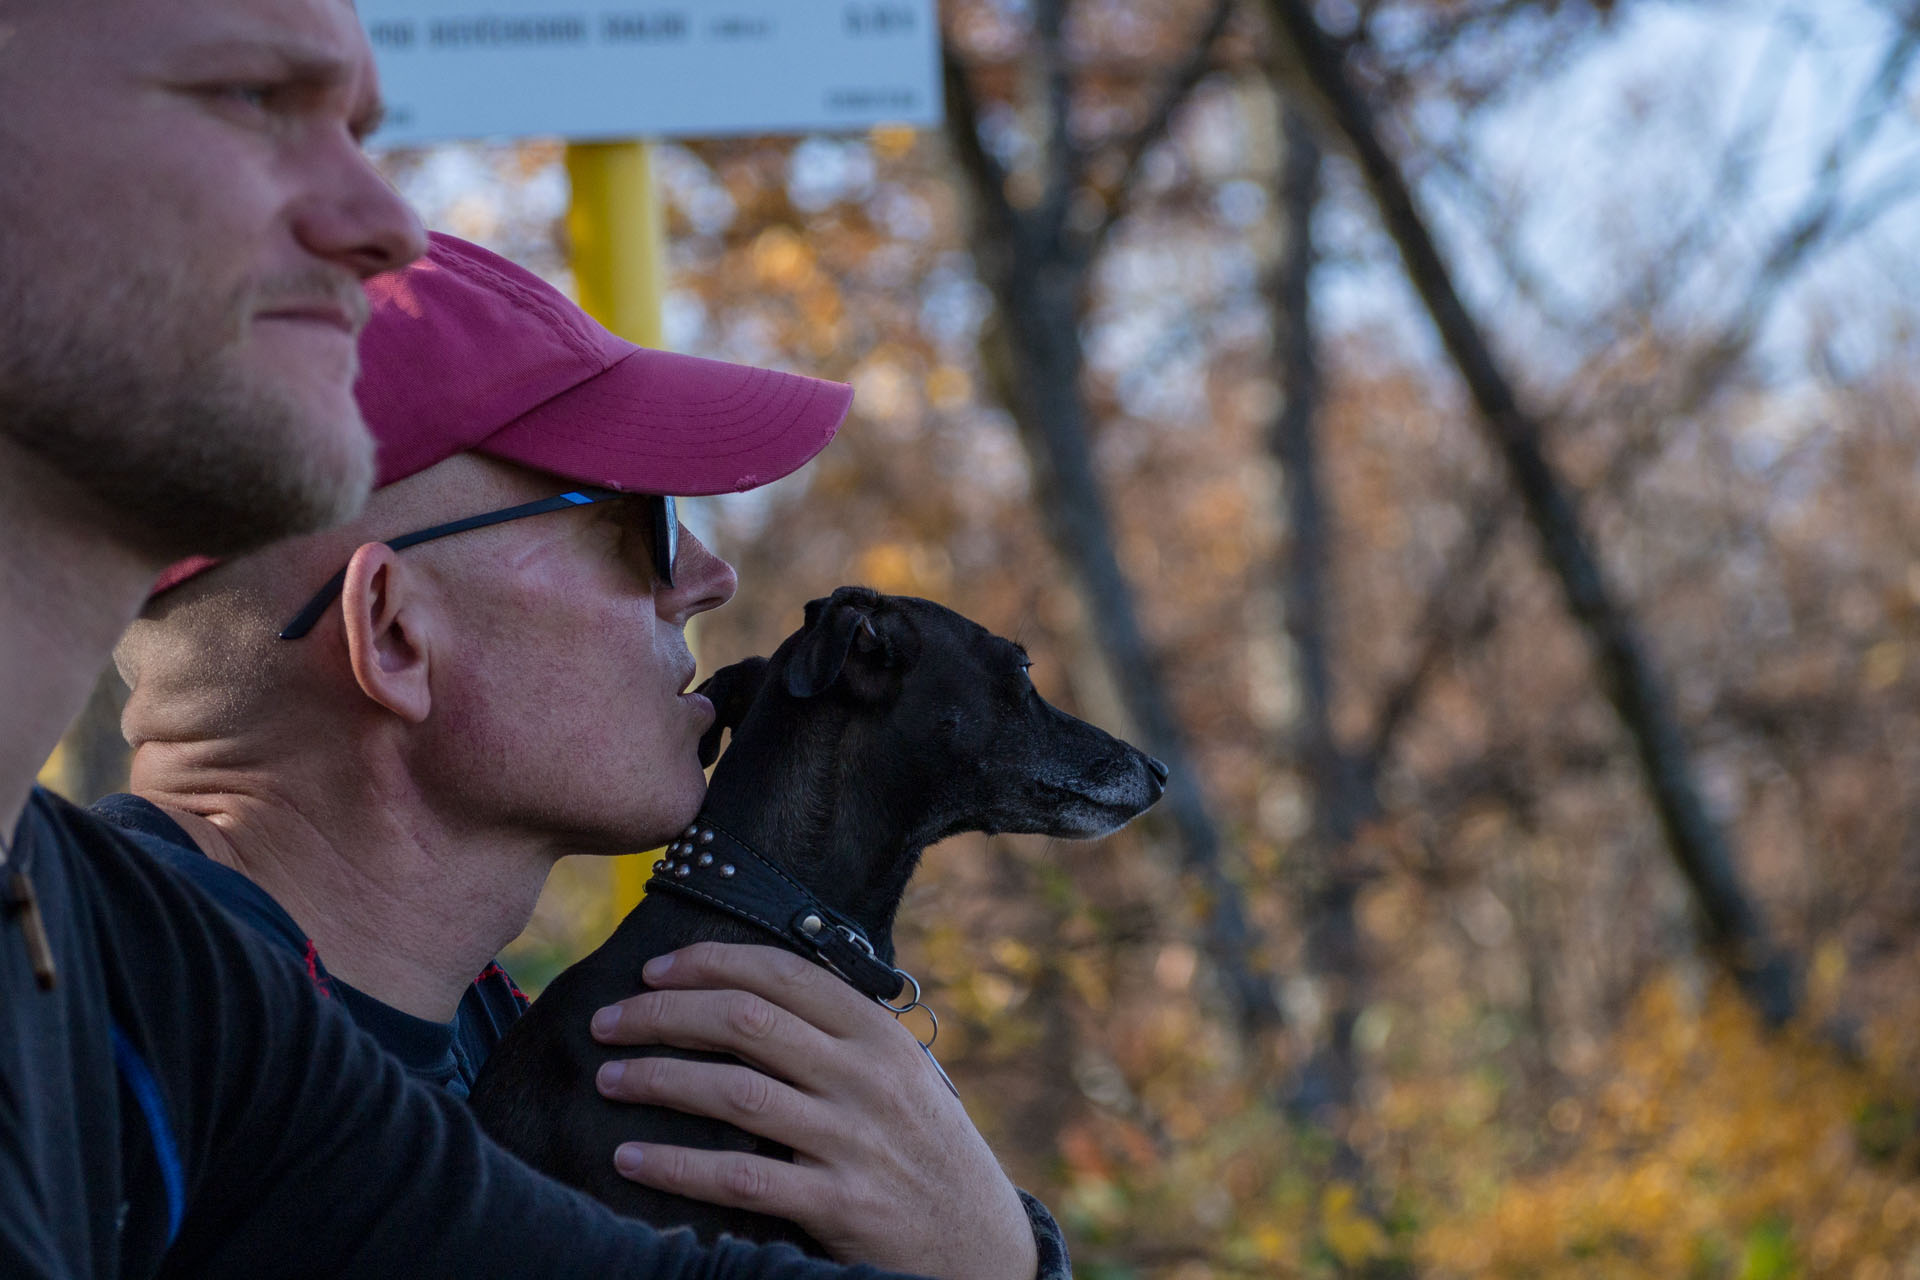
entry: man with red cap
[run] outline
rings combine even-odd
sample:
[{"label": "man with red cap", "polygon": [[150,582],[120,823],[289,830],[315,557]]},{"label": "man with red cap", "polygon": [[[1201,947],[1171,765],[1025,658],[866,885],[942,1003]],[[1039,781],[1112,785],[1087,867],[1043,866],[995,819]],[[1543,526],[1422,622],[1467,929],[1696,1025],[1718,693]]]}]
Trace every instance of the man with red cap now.
[{"label": "man with red cap", "polygon": [[369,489],[373,449],[351,396],[366,278],[400,267],[425,249],[421,226],[370,165],[360,145],[380,114],[369,44],[348,0],[0,0],[0,436],[0,922],[0,1276],[15,1280],[172,1276],[487,1277],[810,1277],[873,1273],[724,1241],[712,1250],[616,1217],[488,1144],[457,1099],[412,1079],[290,960],[114,827],[35,786],[35,775],[163,567],[191,552],[231,556],[354,514]]},{"label": "man with red cap", "polygon": [[[372,282],[357,398],[378,445],[377,491],[355,522],[222,563],[198,559],[172,568],[116,653],[132,691],[123,724],[134,750],[133,790],[97,807],[291,953],[415,1074],[461,1093],[523,1005],[493,956],[525,926],[552,865],[568,854],[619,854],[663,844],[698,813],[705,785],[696,747],[714,709],[695,693],[685,624],[733,596],[734,571],[678,524],[675,499],[754,488],[794,471],[827,444],[849,406],[850,389],[818,380],[640,348],[609,333],[536,276],[474,245],[436,234],[424,260]],[[1066,1276],[1065,1250],[1045,1209],[1013,1188],[937,1071],[887,1010],[800,957],[764,947],[700,947],[684,953],[641,994],[594,1019],[601,1040],[729,1050],[766,1069],[649,1058],[599,1079],[606,1096],[718,1116],[795,1150],[796,1160],[632,1145],[606,1157],[649,1186],[795,1220],[838,1257],[952,1276]]]}]

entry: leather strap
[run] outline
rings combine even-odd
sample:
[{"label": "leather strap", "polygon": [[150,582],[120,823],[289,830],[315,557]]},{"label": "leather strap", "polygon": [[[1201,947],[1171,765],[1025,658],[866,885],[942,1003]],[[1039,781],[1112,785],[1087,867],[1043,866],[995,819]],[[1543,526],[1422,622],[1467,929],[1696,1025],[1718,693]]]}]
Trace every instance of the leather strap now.
[{"label": "leather strap", "polygon": [[766,930],[794,950],[827,967],[862,993],[890,1005],[907,986],[907,975],[877,958],[870,942],[855,922],[821,903],[804,885],[703,814],[666,849],[646,887],[648,892],[662,890],[695,899]]}]

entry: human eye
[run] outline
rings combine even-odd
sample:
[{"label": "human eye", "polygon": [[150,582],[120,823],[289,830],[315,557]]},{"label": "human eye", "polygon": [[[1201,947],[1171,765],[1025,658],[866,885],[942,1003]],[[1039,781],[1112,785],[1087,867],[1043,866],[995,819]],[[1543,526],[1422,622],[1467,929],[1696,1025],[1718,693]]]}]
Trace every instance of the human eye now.
[{"label": "human eye", "polygon": [[616,543],[618,557],[622,562],[651,573],[651,531],[650,518],[642,499],[629,497],[607,504],[603,522],[611,531]]},{"label": "human eye", "polygon": [[333,96],[330,79],[322,73],[295,66],[238,67],[205,76],[194,88],[215,111],[242,124],[267,125],[312,114],[328,106]]},{"label": "human eye", "polygon": [[200,93],[215,111],[231,119],[250,124],[264,122],[282,111],[288,90],[286,86],[269,80],[236,79],[217,81],[201,86]]},{"label": "human eye", "polygon": [[218,85],[211,91],[213,96],[226,103],[263,110],[269,106],[274,92],[274,86],[260,83]]},{"label": "human eye", "polygon": [[645,511],[640,499],[630,494],[602,504],[602,518],[624,538],[644,530],[647,524]]}]

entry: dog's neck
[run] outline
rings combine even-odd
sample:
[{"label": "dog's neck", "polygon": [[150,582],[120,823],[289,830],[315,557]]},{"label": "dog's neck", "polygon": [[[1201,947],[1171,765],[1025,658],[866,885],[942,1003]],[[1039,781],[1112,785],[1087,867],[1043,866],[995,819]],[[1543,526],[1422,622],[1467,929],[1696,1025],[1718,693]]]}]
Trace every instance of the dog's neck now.
[{"label": "dog's neck", "polygon": [[793,735],[742,734],[723,756],[710,784],[702,814],[805,885],[822,903],[852,920],[868,937],[881,959],[892,959],[891,930],[901,897],[931,832],[901,821],[912,816],[902,807],[883,762],[863,762],[861,752],[848,750],[841,725],[825,735],[812,725]]},{"label": "dog's neck", "polygon": [[648,899],[685,900],[766,934],[760,941],[775,941],[825,965],[862,993],[884,1001],[892,1001],[910,980],[892,966],[890,955],[883,960],[859,923],[824,903],[819,895],[704,813],[667,850],[648,886]]},{"label": "dog's neck", "polygon": [[921,854],[909,834],[883,830],[870,805],[852,796],[830,753],[811,760],[786,758],[787,778],[741,769],[716,771],[700,814],[798,882],[825,906],[851,920],[873,945],[881,961],[893,959],[893,924],[908,877]]}]

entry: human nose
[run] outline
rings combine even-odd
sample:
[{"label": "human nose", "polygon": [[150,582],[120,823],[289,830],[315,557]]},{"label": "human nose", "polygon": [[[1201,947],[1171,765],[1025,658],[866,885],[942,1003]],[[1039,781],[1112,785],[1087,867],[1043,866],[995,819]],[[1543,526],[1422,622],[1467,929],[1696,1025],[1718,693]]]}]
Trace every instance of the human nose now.
[{"label": "human nose", "polygon": [[659,588],[656,593],[656,605],[663,618],[680,625],[699,613],[720,607],[732,598],[737,589],[737,574],[731,564],[713,552],[682,525],[679,535],[678,552],[674,563],[674,586]]},{"label": "human nose", "polygon": [[314,167],[312,183],[294,211],[294,232],[308,252],[346,267],[363,279],[402,267],[426,253],[426,232],[417,214],[381,176],[357,143],[345,134],[330,144],[335,150],[334,163]]}]

